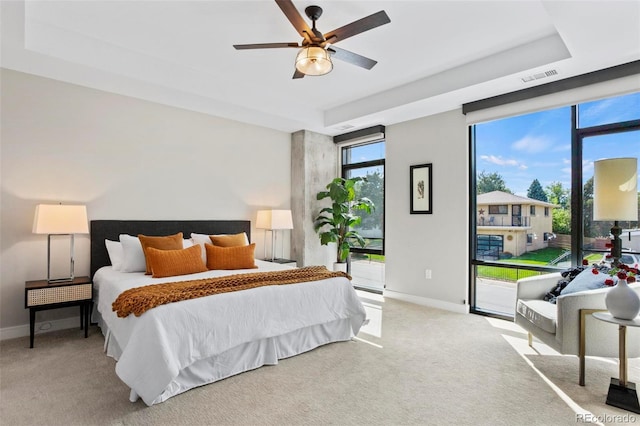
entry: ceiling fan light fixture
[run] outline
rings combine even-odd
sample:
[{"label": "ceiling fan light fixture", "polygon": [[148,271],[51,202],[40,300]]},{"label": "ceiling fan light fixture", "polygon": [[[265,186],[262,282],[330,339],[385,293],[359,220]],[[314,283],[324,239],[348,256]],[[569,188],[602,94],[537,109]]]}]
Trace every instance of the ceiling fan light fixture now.
[{"label": "ceiling fan light fixture", "polygon": [[296,69],[305,75],[316,76],[324,75],[332,71],[333,65],[328,51],[321,47],[317,46],[309,46],[301,49],[296,58]]}]

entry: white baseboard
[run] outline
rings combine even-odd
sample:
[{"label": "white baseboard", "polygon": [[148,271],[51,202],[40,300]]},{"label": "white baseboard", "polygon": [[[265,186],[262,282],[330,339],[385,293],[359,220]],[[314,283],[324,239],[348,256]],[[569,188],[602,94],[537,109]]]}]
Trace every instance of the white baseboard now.
[{"label": "white baseboard", "polygon": [[436,308],[454,312],[466,314],[470,312],[469,305],[467,304],[457,304],[440,300],[411,295],[403,293],[385,289],[382,296],[424,306]]},{"label": "white baseboard", "polygon": [[[35,324],[35,335],[53,331],[80,327],[80,321],[78,316],[58,320],[37,322]],[[30,335],[29,324],[19,325],[21,326],[8,327],[0,329],[0,341],[15,338],[28,336]]]}]

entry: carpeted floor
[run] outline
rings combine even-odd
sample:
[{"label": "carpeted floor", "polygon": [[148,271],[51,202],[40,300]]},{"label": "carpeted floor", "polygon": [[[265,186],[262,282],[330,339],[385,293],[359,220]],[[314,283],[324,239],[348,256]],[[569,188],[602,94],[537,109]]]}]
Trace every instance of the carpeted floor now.
[{"label": "carpeted floor", "polygon": [[[0,342],[0,423],[8,425],[301,425],[573,425],[583,422],[577,413],[588,412],[605,424],[640,424],[640,416],[604,404],[609,378],[618,374],[615,360],[587,360],[587,387],[577,386],[578,358],[518,353],[517,349],[527,337],[509,323],[474,315],[462,315],[391,300],[370,305],[372,314],[382,312],[381,329],[373,332],[381,337],[361,332],[358,340],[328,345],[281,362],[186,392],[156,406],[148,407],[141,401],[128,402],[129,389],[115,376],[115,361],[102,353],[103,339],[99,329],[92,327],[89,338],[84,340],[81,330],[68,330],[37,335],[35,349],[28,349],[28,337]],[[630,379],[638,383],[638,363],[631,363]],[[543,376],[557,386],[556,390]]]}]

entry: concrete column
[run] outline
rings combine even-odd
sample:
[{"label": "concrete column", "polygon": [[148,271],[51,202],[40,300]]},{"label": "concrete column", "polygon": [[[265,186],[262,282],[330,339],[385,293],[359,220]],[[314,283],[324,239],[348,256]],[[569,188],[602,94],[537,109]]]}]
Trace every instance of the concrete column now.
[{"label": "concrete column", "polygon": [[326,200],[322,203],[316,200],[316,196],[319,191],[326,189],[326,185],[333,179],[338,176],[338,168],[337,149],[332,137],[305,130],[301,130],[292,134],[291,143],[291,204],[294,228],[291,233],[291,257],[297,261],[298,266],[324,265],[330,268],[335,256],[332,251],[334,247],[321,246],[319,238],[313,228],[313,220],[322,207],[326,207]]}]

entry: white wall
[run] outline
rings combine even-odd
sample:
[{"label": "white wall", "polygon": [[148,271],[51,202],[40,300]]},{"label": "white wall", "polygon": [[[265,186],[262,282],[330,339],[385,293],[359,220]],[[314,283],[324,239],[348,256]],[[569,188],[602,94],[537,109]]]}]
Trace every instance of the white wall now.
[{"label": "white wall", "polygon": [[[148,102],[3,69],[0,74],[2,93],[1,102],[0,323],[3,339],[28,332],[28,311],[24,307],[24,281],[46,278],[46,236],[31,234],[35,206],[40,203],[87,204],[89,219],[243,219],[255,221],[256,211],[261,208],[290,208],[290,134]],[[89,275],[89,236],[76,236],[76,275]],[[77,325],[77,308],[38,313],[38,322],[74,316],[73,325]],[[263,257],[263,232],[252,229],[252,238],[257,244],[256,256]]]},{"label": "white wall", "polygon": [[[386,127],[386,198],[385,202],[386,214],[385,223],[386,285],[385,296],[460,312],[468,312],[468,170],[469,164],[467,127],[460,109],[436,115]],[[424,163],[433,163],[433,214],[410,214],[409,190],[410,186],[409,166]],[[432,270],[432,279],[425,279],[425,269]]]}]

